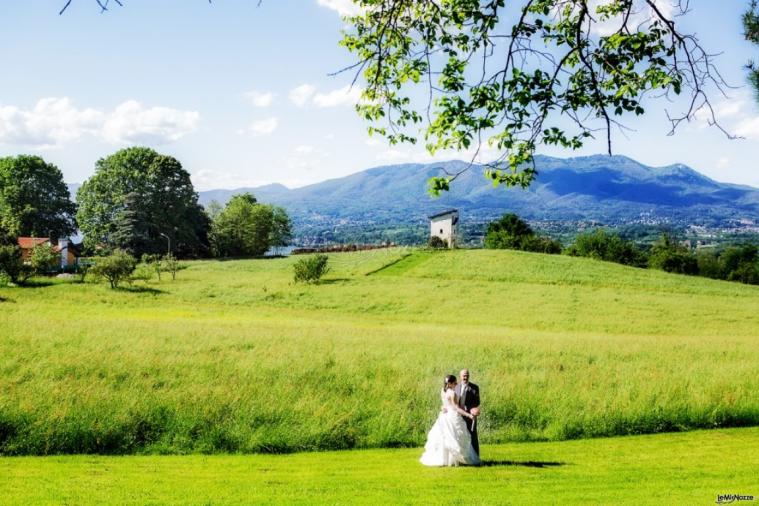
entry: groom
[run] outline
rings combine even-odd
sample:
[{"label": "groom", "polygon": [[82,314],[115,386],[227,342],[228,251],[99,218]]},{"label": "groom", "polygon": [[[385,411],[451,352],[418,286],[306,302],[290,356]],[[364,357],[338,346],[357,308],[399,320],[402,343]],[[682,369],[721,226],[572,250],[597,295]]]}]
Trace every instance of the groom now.
[{"label": "groom", "polygon": [[479,387],[475,384],[469,382],[469,372],[466,368],[460,371],[460,381],[455,388],[455,392],[459,400],[459,407],[474,415],[475,419],[464,418],[467,428],[471,435],[472,447],[479,457],[479,443],[478,439],[476,418],[479,414],[480,398],[479,391]]}]

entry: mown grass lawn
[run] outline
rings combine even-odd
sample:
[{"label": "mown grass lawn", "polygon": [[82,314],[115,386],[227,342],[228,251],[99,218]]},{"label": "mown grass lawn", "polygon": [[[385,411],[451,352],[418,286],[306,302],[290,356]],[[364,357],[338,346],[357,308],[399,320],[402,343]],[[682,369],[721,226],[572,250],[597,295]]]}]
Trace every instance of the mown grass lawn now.
[{"label": "mown grass lawn", "polygon": [[101,456],[0,457],[0,503],[9,504],[311,504],[714,504],[718,494],[759,495],[759,428],[750,428],[544,443],[518,443],[484,446],[485,468],[423,468],[417,461],[421,449],[362,450],[284,455],[154,456],[105,457]]},{"label": "mown grass lawn", "polygon": [[437,413],[442,376],[468,366],[482,391],[481,438],[485,444],[531,440],[536,441],[759,425],[759,287],[663,273],[584,259],[504,251],[409,252],[397,249],[331,256],[332,272],[320,286],[292,284],[292,259],[193,262],[175,281],[165,280],[114,291],[103,284],[59,282],[30,288],[0,288],[0,453],[7,455],[262,452],[419,446]]}]

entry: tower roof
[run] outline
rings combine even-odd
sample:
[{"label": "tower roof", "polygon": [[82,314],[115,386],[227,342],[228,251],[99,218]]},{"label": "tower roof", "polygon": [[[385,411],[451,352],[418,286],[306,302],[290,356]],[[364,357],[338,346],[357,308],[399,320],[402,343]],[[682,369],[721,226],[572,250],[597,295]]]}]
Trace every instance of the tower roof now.
[{"label": "tower roof", "polygon": [[441,217],[450,214],[458,214],[458,210],[456,209],[450,209],[428,216],[428,218],[432,220],[433,219]]}]

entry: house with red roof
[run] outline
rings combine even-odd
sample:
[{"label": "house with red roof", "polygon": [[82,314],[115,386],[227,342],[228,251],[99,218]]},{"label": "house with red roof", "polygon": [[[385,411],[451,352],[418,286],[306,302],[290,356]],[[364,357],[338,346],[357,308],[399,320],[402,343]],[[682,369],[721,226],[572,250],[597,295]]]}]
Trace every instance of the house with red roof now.
[{"label": "house with red roof", "polygon": [[22,259],[26,264],[30,261],[33,248],[39,246],[47,244],[53,246],[53,250],[59,254],[59,258],[58,267],[65,268],[76,265],[79,254],[79,249],[70,239],[66,238],[59,239],[55,245],[50,238],[28,237],[19,237],[17,241],[22,254]]}]

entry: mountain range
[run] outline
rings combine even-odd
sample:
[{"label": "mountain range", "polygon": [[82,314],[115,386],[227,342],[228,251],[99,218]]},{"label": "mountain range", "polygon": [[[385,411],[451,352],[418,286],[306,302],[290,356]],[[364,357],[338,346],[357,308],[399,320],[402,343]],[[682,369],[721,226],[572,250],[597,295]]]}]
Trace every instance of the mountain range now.
[{"label": "mountain range", "polygon": [[[514,212],[528,220],[560,222],[595,221],[610,225],[633,223],[720,226],[741,220],[759,223],[759,188],[717,182],[682,164],[651,168],[625,156],[595,155],[563,159],[544,156],[536,156],[537,178],[528,189],[495,187],[483,176],[483,166],[472,166],[452,183],[450,191],[435,199],[426,192],[429,177],[460,171],[468,166],[466,162],[456,161],[428,164],[402,164],[376,167],[346,176],[294,189],[277,184],[248,188],[208,190],[199,192],[200,203],[206,205],[215,200],[223,205],[233,194],[252,192],[259,201],[284,206],[294,220],[297,238],[312,237],[342,228],[381,230],[388,227],[411,226],[422,232],[428,216],[445,209],[456,208],[460,211],[463,225],[487,222],[507,212]],[[79,185],[71,185],[72,195]]]},{"label": "mountain range", "polygon": [[623,156],[596,155],[564,159],[542,156],[536,156],[537,177],[529,189],[493,187],[483,175],[483,167],[473,166],[451,184],[451,190],[438,198],[430,197],[426,191],[428,178],[447,172],[454,173],[468,166],[466,162],[458,161],[430,164],[405,164],[376,167],[347,176],[293,189],[277,184],[248,188],[204,191],[199,194],[202,205],[215,200],[223,205],[233,194],[249,191],[261,201],[284,206],[298,223],[320,222],[329,223],[419,223],[429,215],[447,208],[459,208],[463,220],[484,221],[510,211],[528,219],[557,221],[592,220],[612,224],[642,220],[699,223],[714,223],[736,219],[759,220],[759,189],[715,181],[682,164],[660,167],[650,167]]}]

